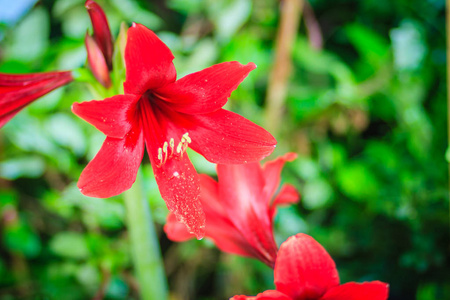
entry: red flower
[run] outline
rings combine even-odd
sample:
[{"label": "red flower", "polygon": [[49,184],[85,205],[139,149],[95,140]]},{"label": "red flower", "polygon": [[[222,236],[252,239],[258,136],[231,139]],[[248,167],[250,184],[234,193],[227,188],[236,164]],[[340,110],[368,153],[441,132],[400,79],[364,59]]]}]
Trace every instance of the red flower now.
[{"label": "red flower", "polygon": [[88,63],[95,77],[101,84],[107,88],[111,86],[111,82],[109,72],[112,68],[113,43],[113,39],[105,13],[97,3],[91,0],[87,0],[84,5],[88,11],[93,27],[94,34],[91,36],[86,32],[85,43],[88,56]]},{"label": "red flower", "polygon": [[126,72],[125,95],[119,95],[99,101],[91,101],[73,105],[73,112],[102,131],[107,137],[97,156],[91,161],[81,174],[78,185],[83,194],[95,197],[108,197],[116,195],[131,187],[135,180],[137,171],[143,156],[145,143],[160,192],[169,209],[200,239],[204,233],[204,215],[199,198],[199,178],[186,153],[186,149],[190,147],[210,161],[216,163],[243,163],[261,160],[273,151],[276,141],[267,131],[238,115],[222,109],[231,93],[256,65],[252,63],[245,65],[235,62],[222,63],[184,77],[176,81],[176,72],[172,61],[174,57],[165,44],[150,30],[139,24],[134,24],[128,31],[125,53]]},{"label": "red flower", "polygon": [[[200,182],[201,188],[200,199],[206,215],[206,232],[205,236],[211,238],[222,251],[258,259],[273,268],[276,259],[277,246],[274,240],[272,227],[275,213],[275,207],[280,204],[293,203],[298,201],[299,196],[294,187],[290,185],[284,185],[276,197],[274,195],[280,183],[280,173],[285,162],[295,159],[296,153],[289,153],[273,161],[267,162],[262,168],[259,163],[253,163],[238,165],[217,165],[218,182],[205,175],[200,175]],[[184,241],[193,237],[181,224],[177,222],[173,214],[169,214],[164,229],[169,239],[176,241]]]},{"label": "red flower", "polygon": [[29,104],[38,98],[52,91],[57,88],[73,81],[72,75],[70,71],[64,71],[62,72],[52,72],[28,74],[10,74],[0,73],[0,128],[4,125],[22,109]]},{"label": "red flower", "polygon": [[301,233],[287,239],[280,247],[275,265],[274,278],[276,290],[268,290],[254,297],[242,296],[235,296],[229,300],[243,300],[247,299],[262,300],[358,300],[385,300],[388,296],[388,284],[378,281],[359,283],[352,282],[340,285],[338,273],[334,262],[330,256],[322,246],[310,236]]}]

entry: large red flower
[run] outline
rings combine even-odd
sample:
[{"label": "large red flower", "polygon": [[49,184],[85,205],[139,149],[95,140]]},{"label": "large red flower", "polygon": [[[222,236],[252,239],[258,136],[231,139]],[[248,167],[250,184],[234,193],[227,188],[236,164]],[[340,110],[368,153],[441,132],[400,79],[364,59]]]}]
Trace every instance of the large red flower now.
[{"label": "large red flower", "polygon": [[83,194],[95,197],[108,197],[116,195],[131,187],[135,180],[137,171],[143,156],[145,143],[160,192],[168,207],[189,230],[199,238],[204,235],[204,215],[199,198],[199,178],[186,153],[186,149],[190,147],[210,161],[216,163],[232,164],[259,161],[273,151],[276,141],[267,131],[238,115],[222,109],[231,93],[256,65],[252,63],[245,65],[236,62],[228,62],[219,64],[176,80],[176,72],[172,61],[174,57],[165,44],[150,30],[139,24],[134,24],[128,31],[125,53],[126,73],[125,94],[98,101],[73,104],[73,112],[93,125],[107,136],[103,145],[96,157],[89,163],[80,176],[78,186]]},{"label": "large red flower", "polygon": [[259,294],[255,297],[243,296],[235,296],[229,300],[243,300],[247,299],[256,300],[385,300],[388,296],[388,284],[378,281],[359,283],[352,282],[340,285],[338,273],[334,262],[330,256],[322,246],[310,236],[301,233],[291,237],[281,245],[275,265],[274,278],[276,290],[269,290]]},{"label": "large red flower", "polygon": [[29,104],[38,98],[52,91],[57,88],[73,81],[72,75],[70,71],[63,71],[61,72],[50,72],[26,74],[12,74],[0,73],[0,128],[4,125],[22,109]]},{"label": "large red flower", "polygon": [[[289,153],[272,161],[268,162],[261,167],[259,163],[253,163],[238,165],[217,165],[218,182],[205,175],[200,175],[201,192],[200,197],[206,216],[206,237],[211,238],[222,251],[258,259],[272,267],[275,263],[277,248],[273,234],[273,220],[275,213],[275,207],[280,204],[294,203],[298,201],[299,196],[294,187],[287,184],[283,186],[278,194],[274,197],[280,183],[280,173],[285,162],[292,160],[296,157],[296,153]],[[193,237],[181,223],[177,222],[173,214],[169,214],[164,229],[169,239],[176,241],[184,241]]]}]

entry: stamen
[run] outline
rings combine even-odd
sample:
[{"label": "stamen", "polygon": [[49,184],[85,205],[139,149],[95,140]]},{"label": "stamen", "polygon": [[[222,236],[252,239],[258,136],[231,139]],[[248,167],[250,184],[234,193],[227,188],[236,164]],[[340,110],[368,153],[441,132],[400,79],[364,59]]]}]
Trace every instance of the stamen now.
[{"label": "stamen", "polygon": [[[165,164],[167,160],[173,157],[174,153],[174,147],[175,145],[174,138],[170,138],[169,143],[165,142],[164,141],[163,147],[158,149],[158,158],[159,162],[158,167],[160,167],[164,164]],[[182,158],[183,155],[186,151],[188,147],[189,143],[193,142],[192,141],[187,132],[181,137],[181,139],[176,148],[176,153]],[[170,146],[170,154],[168,153],[168,149]],[[163,154],[164,152],[164,156],[163,158]]]},{"label": "stamen", "polygon": [[177,153],[179,153],[182,158],[183,154],[184,153],[185,153],[188,147],[188,144],[191,143],[192,140],[191,139],[188,132],[182,135],[181,142],[180,142],[177,147]]},{"label": "stamen", "polygon": [[163,151],[165,155],[164,160],[162,164],[163,164],[167,161],[168,155],[168,150],[167,152],[168,147],[168,143],[166,142],[164,142],[163,146],[163,150],[161,151]]},{"label": "stamen", "polygon": [[169,142],[170,147],[171,151],[170,158],[173,154],[174,150],[174,140],[172,137]]},{"label": "stamen", "polygon": [[157,167],[161,167],[163,164],[162,149],[163,148],[158,148],[158,155],[159,165],[158,163]]},{"label": "stamen", "polygon": [[189,136],[189,134],[187,131],[182,137],[182,141],[186,141],[188,144],[191,143],[192,140],[191,139]]},{"label": "stamen", "polygon": [[158,158],[162,163],[162,150],[160,147],[158,150]]}]

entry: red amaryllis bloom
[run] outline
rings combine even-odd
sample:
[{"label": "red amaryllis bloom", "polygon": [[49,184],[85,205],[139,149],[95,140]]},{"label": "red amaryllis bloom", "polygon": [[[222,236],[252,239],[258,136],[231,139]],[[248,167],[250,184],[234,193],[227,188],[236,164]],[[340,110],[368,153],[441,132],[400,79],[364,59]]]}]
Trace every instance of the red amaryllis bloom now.
[{"label": "red amaryllis bloom", "polygon": [[176,72],[172,61],[174,57],[165,44],[150,30],[139,24],[134,24],[127,32],[127,42],[125,50],[126,80],[124,84],[125,95],[119,95],[99,101],[91,101],[73,105],[73,112],[93,125],[104,133],[107,137],[97,156],[91,161],[81,174],[78,185],[83,194],[95,197],[108,197],[116,195],[131,187],[135,180],[137,171],[143,156],[145,143],[160,192],[168,207],[187,228],[201,238],[204,234],[204,215],[199,198],[199,178],[186,153],[186,149],[190,147],[210,161],[216,163],[241,163],[258,161],[272,152],[276,143],[275,139],[264,129],[236,114],[222,109],[231,93],[256,65],[252,63],[242,65],[236,61],[219,64],[176,80]]},{"label": "red amaryllis bloom", "polygon": [[[201,192],[200,197],[206,217],[206,232],[205,236],[211,238],[222,251],[258,259],[272,267],[275,263],[277,248],[273,234],[273,221],[276,206],[280,204],[294,203],[298,201],[299,195],[292,185],[284,184],[279,193],[274,197],[280,183],[280,173],[285,162],[293,160],[296,156],[295,152],[288,154],[266,163],[261,167],[259,163],[253,163],[238,165],[217,165],[218,182],[205,175],[200,175]],[[164,229],[169,239],[176,241],[184,241],[193,237],[182,224],[177,222],[173,214],[169,214]]]},{"label": "red amaryllis bloom", "polygon": [[4,125],[22,109],[29,104],[38,98],[52,91],[57,88],[73,81],[72,75],[70,71],[63,71],[61,72],[53,72],[24,74],[10,74],[0,73],[0,128]]},{"label": "red amaryllis bloom", "polygon": [[93,36],[91,36],[86,32],[85,43],[88,55],[88,63],[95,77],[101,84],[107,88],[111,86],[111,82],[109,72],[112,68],[113,43],[113,39],[107,19],[105,14],[101,7],[95,2],[91,0],[86,0],[85,6],[89,14],[93,27]]},{"label": "red amaryllis bloom", "polygon": [[287,239],[280,247],[275,265],[274,278],[276,290],[268,290],[254,297],[242,296],[235,296],[230,300],[243,300],[247,299],[258,300],[367,300],[385,300],[388,296],[388,284],[378,281],[359,283],[352,282],[340,285],[338,273],[334,261],[322,246],[310,236],[301,233]]}]

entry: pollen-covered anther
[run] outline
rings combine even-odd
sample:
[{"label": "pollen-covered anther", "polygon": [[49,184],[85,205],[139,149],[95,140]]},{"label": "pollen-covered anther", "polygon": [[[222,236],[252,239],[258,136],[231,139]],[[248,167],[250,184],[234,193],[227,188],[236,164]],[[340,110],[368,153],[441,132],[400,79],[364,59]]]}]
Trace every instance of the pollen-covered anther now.
[{"label": "pollen-covered anther", "polygon": [[161,165],[162,163],[163,156],[162,149],[163,148],[158,148],[158,159],[160,162]]},{"label": "pollen-covered anther", "polygon": [[191,143],[192,140],[191,139],[189,136],[190,135],[186,132],[182,137],[181,140],[177,146],[177,152],[182,158],[183,154],[184,153],[185,153],[188,147],[189,143]]},{"label": "pollen-covered anther", "polygon": [[170,156],[172,156],[174,152],[174,140],[172,137],[169,142],[169,144],[171,152]]},{"label": "pollen-covered anther", "polygon": [[[159,163],[158,163],[157,167],[160,167],[166,163],[168,159],[172,158],[175,153],[174,154],[175,147],[175,143],[174,138],[170,138],[169,143],[165,141],[162,148],[158,148],[158,159]],[[188,134],[189,133],[185,133],[181,138],[181,140],[178,144],[176,150],[176,154],[182,157],[183,153],[186,152],[189,143],[191,143],[191,139]]]},{"label": "pollen-covered anther", "polygon": [[169,158],[168,151],[169,144],[166,142],[165,141],[162,148],[158,148],[158,158],[159,162],[158,167],[161,167],[167,160]]}]

